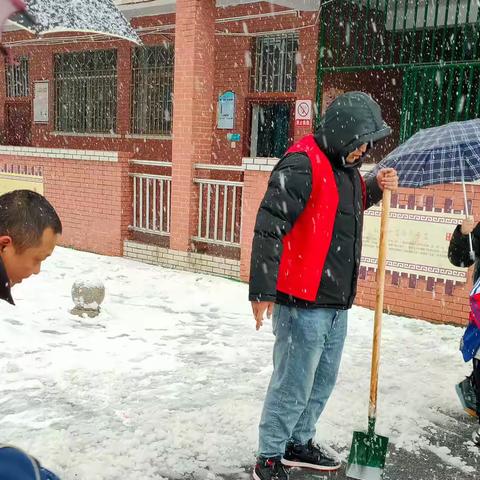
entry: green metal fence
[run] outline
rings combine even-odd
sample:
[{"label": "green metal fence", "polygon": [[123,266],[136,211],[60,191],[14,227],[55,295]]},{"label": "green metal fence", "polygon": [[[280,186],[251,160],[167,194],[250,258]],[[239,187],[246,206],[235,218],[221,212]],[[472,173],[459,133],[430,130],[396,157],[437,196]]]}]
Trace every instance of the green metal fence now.
[{"label": "green metal fence", "polygon": [[400,140],[403,141],[422,128],[444,124],[453,121],[466,120],[479,117],[480,111],[480,64],[463,63],[459,64],[435,67],[429,66],[413,66],[405,70],[403,85],[402,117]]},{"label": "green metal fence", "polygon": [[479,28],[479,7],[476,0],[335,0],[330,2],[324,2],[322,9],[322,34],[320,55],[322,68],[326,70],[341,70],[354,68],[396,68],[417,63],[426,64],[475,60],[480,47]]},{"label": "green metal fence", "polygon": [[454,120],[474,118],[479,116],[480,58],[480,9],[478,0],[332,0],[323,2],[321,13],[317,106],[320,111],[322,85],[325,74],[337,72],[356,72],[364,70],[379,70],[396,69],[403,72],[403,99],[401,113],[401,129],[400,140],[403,141],[421,128],[438,125]]}]

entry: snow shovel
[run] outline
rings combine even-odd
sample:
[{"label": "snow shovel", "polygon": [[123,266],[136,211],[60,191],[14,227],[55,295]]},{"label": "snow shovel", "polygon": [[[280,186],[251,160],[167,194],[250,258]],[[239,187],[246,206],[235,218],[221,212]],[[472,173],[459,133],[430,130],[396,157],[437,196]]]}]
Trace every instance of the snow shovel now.
[{"label": "snow shovel", "polygon": [[375,434],[378,380],[382,318],[384,293],[388,223],[391,198],[391,190],[385,189],[383,194],[377,276],[377,284],[372,357],[369,407],[368,418],[368,432],[354,432],[347,468],[347,477],[362,480],[378,480],[382,478],[383,474],[388,445],[388,438]]}]

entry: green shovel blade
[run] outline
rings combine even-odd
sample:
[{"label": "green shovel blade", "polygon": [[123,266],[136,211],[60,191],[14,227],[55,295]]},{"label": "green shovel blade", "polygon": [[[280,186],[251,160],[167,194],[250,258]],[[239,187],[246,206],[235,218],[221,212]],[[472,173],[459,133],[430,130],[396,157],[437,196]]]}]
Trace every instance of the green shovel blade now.
[{"label": "green shovel blade", "polygon": [[347,473],[347,477],[362,480],[379,480],[382,478],[388,447],[388,438],[383,436],[377,435],[373,433],[358,432],[354,432],[353,437],[352,444],[348,461]]}]

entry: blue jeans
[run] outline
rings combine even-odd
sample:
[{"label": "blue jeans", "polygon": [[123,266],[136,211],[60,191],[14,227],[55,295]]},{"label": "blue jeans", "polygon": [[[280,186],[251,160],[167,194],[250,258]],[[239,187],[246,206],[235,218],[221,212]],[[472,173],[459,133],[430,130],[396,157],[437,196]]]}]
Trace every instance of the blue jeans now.
[{"label": "blue jeans", "polygon": [[348,311],[344,310],[322,309],[304,309],[275,305],[273,316],[273,332],[276,338],[273,353],[274,369],[267,392],[259,428],[259,455],[267,458],[283,456],[287,441],[304,444],[315,437],[315,426],[335,385],[347,330]]}]

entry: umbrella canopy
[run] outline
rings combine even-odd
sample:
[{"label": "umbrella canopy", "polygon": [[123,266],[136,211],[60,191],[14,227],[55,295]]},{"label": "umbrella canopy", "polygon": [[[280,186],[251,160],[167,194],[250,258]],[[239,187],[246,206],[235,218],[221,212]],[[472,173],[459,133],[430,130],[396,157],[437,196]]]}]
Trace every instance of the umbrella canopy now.
[{"label": "umbrella canopy", "polygon": [[[379,169],[388,167],[396,169],[399,179],[399,186],[403,187],[418,188],[433,185],[457,182],[462,182],[466,217],[469,215],[465,183],[480,179],[480,118],[468,121],[447,123],[448,124],[419,131],[408,140],[393,151],[372,170],[366,175],[376,175]],[[475,259],[471,237],[469,233],[470,253],[471,258]]]},{"label": "umbrella canopy", "polygon": [[[9,20],[37,34],[69,31],[98,33],[121,38],[137,43],[141,43],[139,37],[124,16],[114,4],[113,0],[25,0],[27,11],[33,19],[21,14],[15,15]],[[0,0],[2,2],[12,0]]]},{"label": "umbrella canopy", "polygon": [[480,179],[480,119],[461,122],[454,122],[438,127],[421,130],[404,143],[398,147],[376,166],[370,174],[375,175],[379,169],[389,167],[396,169],[399,177],[399,186],[417,188],[431,185],[457,182],[474,181]]}]

